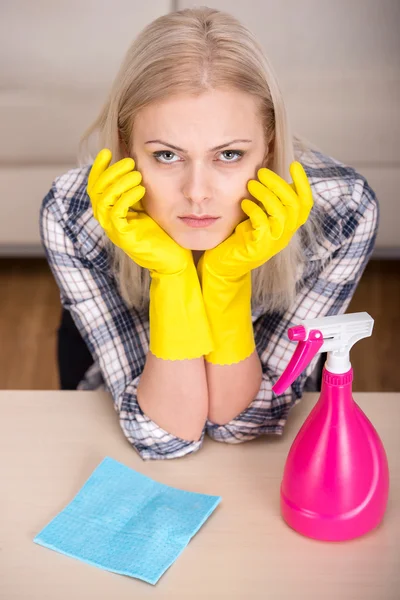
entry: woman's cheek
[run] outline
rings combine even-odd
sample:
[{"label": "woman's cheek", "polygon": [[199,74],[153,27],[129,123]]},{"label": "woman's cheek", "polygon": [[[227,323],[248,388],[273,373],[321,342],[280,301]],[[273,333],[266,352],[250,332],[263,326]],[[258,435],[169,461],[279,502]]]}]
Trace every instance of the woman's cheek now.
[{"label": "woman's cheek", "polygon": [[141,185],[145,186],[146,192],[143,201],[145,207],[151,209],[156,205],[156,200],[159,195],[159,186],[156,185],[154,175],[152,178],[147,172],[141,171],[142,175],[142,180]]},{"label": "woman's cheek", "polygon": [[143,198],[143,205],[147,213],[148,213],[153,219],[157,211],[157,204],[158,204],[156,200],[157,196],[157,191],[153,186],[147,182],[143,176],[142,182],[143,187],[144,186],[146,190],[145,194]]},{"label": "woman's cheek", "polygon": [[168,199],[168,194],[165,189],[161,190],[153,186],[150,189],[146,188],[146,193],[143,199],[143,206],[148,215],[155,221],[165,230],[170,233],[171,224],[170,223],[170,213]]}]

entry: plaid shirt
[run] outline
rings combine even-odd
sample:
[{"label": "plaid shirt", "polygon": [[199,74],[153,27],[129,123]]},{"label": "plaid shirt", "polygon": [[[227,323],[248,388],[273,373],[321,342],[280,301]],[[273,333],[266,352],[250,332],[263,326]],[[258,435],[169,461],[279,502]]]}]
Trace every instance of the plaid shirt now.
[{"label": "plaid shirt", "polygon": [[137,389],[149,347],[149,310],[139,312],[126,306],[112,272],[101,227],[94,218],[86,189],[90,166],[73,169],[57,178],[42,203],[40,215],[40,230],[48,261],[60,290],[62,304],[71,314],[94,359],[93,363],[79,389],[95,389],[102,385],[111,392],[123,433],[143,459],[164,459],[180,457],[200,449],[205,433],[217,441],[232,443],[244,442],[265,434],[282,434],[290,410],[301,398],[306,380],[316,366],[318,355],[285,394],[275,395],[271,389],[291,358],[295,346],[287,339],[287,329],[301,320],[344,313],[349,303],[373,249],[380,215],[377,200],[364,177],[351,168],[316,151],[306,151],[297,158],[305,168],[313,193],[314,209],[321,214],[323,235],[313,253],[309,254],[294,303],[285,312],[263,313],[262,309],[253,308],[253,325],[257,351],[262,364],[263,376],[260,389],[250,405],[228,424],[220,425],[207,420],[199,440],[187,441],[168,433],[146,415],[137,403]]}]

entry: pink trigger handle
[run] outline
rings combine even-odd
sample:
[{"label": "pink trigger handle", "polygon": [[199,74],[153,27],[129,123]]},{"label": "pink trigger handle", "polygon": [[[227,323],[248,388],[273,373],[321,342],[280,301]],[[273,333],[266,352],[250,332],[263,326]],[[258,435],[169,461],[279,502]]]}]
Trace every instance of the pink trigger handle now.
[{"label": "pink trigger handle", "polygon": [[322,332],[316,329],[311,330],[307,339],[307,333],[304,325],[298,325],[288,329],[288,338],[293,341],[298,341],[296,349],[290,361],[285,370],[272,388],[276,395],[282,394],[305,369],[320,349],[324,342]]}]

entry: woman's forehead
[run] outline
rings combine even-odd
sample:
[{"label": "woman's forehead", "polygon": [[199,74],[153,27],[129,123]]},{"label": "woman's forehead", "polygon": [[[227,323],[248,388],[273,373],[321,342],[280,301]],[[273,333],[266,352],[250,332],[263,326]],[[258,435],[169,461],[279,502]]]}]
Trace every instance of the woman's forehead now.
[{"label": "woman's forehead", "polygon": [[135,118],[134,127],[137,134],[143,133],[151,139],[175,135],[177,131],[184,132],[189,136],[204,130],[217,132],[217,137],[225,136],[233,138],[251,139],[251,137],[259,127],[260,117],[255,97],[250,94],[239,92],[235,90],[218,90],[197,95],[179,95],[149,104],[138,112]]}]

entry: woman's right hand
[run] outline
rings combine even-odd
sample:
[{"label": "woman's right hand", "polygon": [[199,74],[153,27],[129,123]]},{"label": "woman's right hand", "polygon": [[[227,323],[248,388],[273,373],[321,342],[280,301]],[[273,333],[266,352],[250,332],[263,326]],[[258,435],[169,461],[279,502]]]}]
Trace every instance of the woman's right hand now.
[{"label": "woman's right hand", "polygon": [[141,202],[146,190],[141,184],[142,176],[139,171],[135,170],[135,161],[131,158],[125,158],[110,166],[112,155],[111,151],[105,147],[98,153],[91,169],[88,180],[87,192],[91,201],[94,216],[98,221],[111,241],[123,250],[135,262],[143,267],[161,274],[174,274],[183,271],[192,259],[191,251],[181,247],[145,212]]},{"label": "woman's right hand", "polygon": [[158,358],[166,360],[178,360],[198,358],[211,351],[213,344],[205,311],[199,282],[191,251],[180,246],[145,212],[141,201],[145,193],[145,188],[140,185],[142,178],[141,174],[134,170],[135,162],[130,158],[123,159],[110,166],[112,155],[110,149],[104,149],[97,155],[89,175],[87,191],[92,203],[94,215],[112,242],[123,250],[134,262],[143,267],[149,269],[152,280],[149,291],[150,301],[149,309],[150,331],[149,350]]}]

